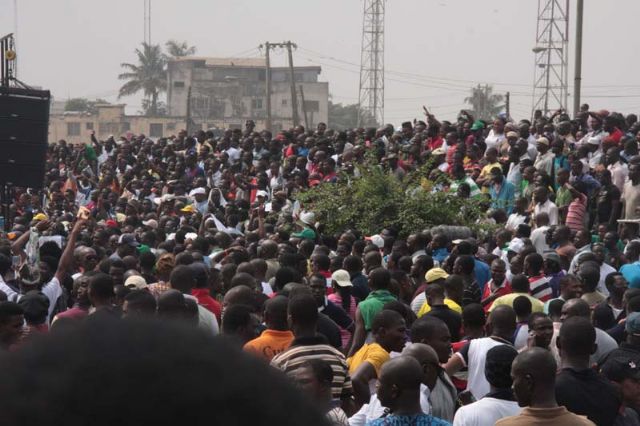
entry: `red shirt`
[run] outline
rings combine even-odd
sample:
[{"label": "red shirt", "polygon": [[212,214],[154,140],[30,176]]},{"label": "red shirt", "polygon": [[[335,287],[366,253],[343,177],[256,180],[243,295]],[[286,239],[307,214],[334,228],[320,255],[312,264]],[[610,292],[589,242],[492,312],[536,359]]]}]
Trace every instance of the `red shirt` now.
[{"label": "red shirt", "polygon": [[198,303],[207,309],[215,315],[219,324],[221,321],[221,304],[212,297],[210,295],[208,289],[204,288],[193,288],[191,294],[197,299]]},{"label": "red shirt", "polygon": [[[512,293],[512,289],[510,283],[505,279],[501,287],[500,287],[494,292],[500,297]],[[482,301],[488,297],[492,294],[491,287],[493,280],[491,280],[484,286],[484,290],[482,296]],[[483,306],[485,313],[488,312],[493,302]]]},{"label": "red shirt", "polygon": [[443,138],[442,137],[438,135],[437,137],[433,138],[429,138],[427,144],[427,148],[430,150],[434,150],[442,146],[444,142]]}]

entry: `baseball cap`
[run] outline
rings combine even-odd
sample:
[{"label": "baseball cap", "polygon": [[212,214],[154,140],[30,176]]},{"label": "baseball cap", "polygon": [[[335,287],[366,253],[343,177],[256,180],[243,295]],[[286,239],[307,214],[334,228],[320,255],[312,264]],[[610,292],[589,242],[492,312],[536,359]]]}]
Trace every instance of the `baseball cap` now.
[{"label": "baseball cap", "polygon": [[607,359],[603,366],[601,368],[601,373],[608,379],[615,382],[622,382],[625,378],[636,379],[640,379],[640,357],[636,356],[631,356],[629,353],[614,351]]},{"label": "baseball cap", "polygon": [[333,281],[334,281],[341,287],[352,287],[353,285],[350,279],[350,275],[347,271],[343,269],[339,269],[334,272],[333,273],[331,277]]},{"label": "baseball cap", "polygon": [[194,206],[192,205],[188,205],[180,209],[181,212],[188,213],[193,213],[196,211]]},{"label": "baseball cap", "polygon": [[475,121],[474,121],[471,127],[472,132],[473,131],[476,131],[484,128],[484,124],[481,120],[477,120]]},{"label": "baseball cap", "polygon": [[435,281],[440,279],[444,279],[448,278],[449,275],[444,269],[440,268],[433,268],[428,271],[427,271],[425,275],[425,279],[427,283],[431,283]]},{"label": "baseball cap", "polygon": [[627,318],[625,322],[625,330],[628,334],[636,336],[640,336],[640,312],[632,312]]},{"label": "baseball cap", "polygon": [[263,197],[267,198],[268,196],[268,195],[267,191],[262,190],[258,190],[256,193],[256,197]]},{"label": "baseball cap", "polygon": [[137,289],[143,289],[148,287],[148,286],[144,277],[138,275],[134,275],[127,278],[124,284],[126,288],[127,287],[131,286],[136,288]]},{"label": "baseball cap", "polygon": [[38,221],[47,220],[47,216],[43,213],[38,213],[33,217],[33,221],[34,220]]},{"label": "baseball cap", "polygon": [[372,235],[374,236],[366,237],[365,236],[365,240],[369,241],[375,245],[379,248],[383,248],[384,246],[384,238],[380,235]]},{"label": "baseball cap", "polygon": [[561,260],[559,255],[554,251],[550,250],[550,251],[543,252],[542,256],[544,260],[550,260],[555,262],[559,265],[561,264]]},{"label": "baseball cap", "polygon": [[117,228],[118,226],[117,222],[116,221],[112,219],[108,219],[105,223],[106,226],[112,228]]},{"label": "baseball cap", "polygon": [[312,239],[313,241],[316,237],[316,236],[315,232],[309,228],[304,228],[301,232],[297,233],[293,233],[291,236],[295,238]]},{"label": "baseball cap", "polygon": [[125,245],[123,244],[129,245],[133,247],[137,247],[140,245],[139,244],[136,239],[134,234],[123,234],[119,237],[118,242],[119,245]]},{"label": "baseball cap", "polygon": [[145,226],[147,226],[153,229],[157,229],[158,227],[158,222],[154,219],[149,219],[141,222]]},{"label": "baseball cap", "polygon": [[519,138],[519,136],[517,132],[513,131],[509,131],[506,135],[507,138],[513,137],[514,138]]},{"label": "baseball cap", "polygon": [[441,155],[445,155],[446,153],[446,151],[442,148],[438,148],[432,151],[432,153],[433,156]]},{"label": "baseball cap", "polygon": [[539,144],[541,144],[549,146],[550,142],[549,141],[546,137],[541,137],[536,140],[536,142]]}]

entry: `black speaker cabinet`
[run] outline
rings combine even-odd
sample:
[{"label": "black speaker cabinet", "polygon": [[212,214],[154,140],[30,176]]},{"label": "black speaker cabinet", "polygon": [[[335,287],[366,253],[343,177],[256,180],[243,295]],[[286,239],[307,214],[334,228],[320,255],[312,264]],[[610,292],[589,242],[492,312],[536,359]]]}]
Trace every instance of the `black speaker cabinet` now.
[{"label": "black speaker cabinet", "polygon": [[0,184],[23,187],[42,188],[44,181],[46,154],[48,143],[48,133],[50,92],[39,90],[8,87],[0,87]]}]

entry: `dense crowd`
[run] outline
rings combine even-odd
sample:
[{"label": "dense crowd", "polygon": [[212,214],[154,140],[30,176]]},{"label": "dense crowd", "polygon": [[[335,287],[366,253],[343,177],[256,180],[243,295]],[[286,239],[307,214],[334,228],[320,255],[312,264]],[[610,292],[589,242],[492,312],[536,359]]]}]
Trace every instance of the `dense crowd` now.
[{"label": "dense crowd", "polygon": [[[251,424],[414,425],[640,425],[640,205],[640,125],[636,117],[583,106],[572,120],[562,109],[547,117],[538,111],[532,121],[500,116],[488,123],[463,110],[454,122],[439,120],[425,109],[426,118],[398,126],[334,131],[321,122],[314,131],[300,126],[280,132],[256,131],[253,121],[217,136],[212,132],[181,133],[156,140],[131,134],[74,146],[62,141],[49,145],[44,190],[15,188],[0,246],[0,413],[11,424],[59,424],[106,424],[178,419],[184,424],[242,424],[248,414],[262,419]],[[418,190],[442,192],[487,203],[485,222],[495,225],[496,233],[459,238],[446,228],[417,229],[405,238],[390,226],[371,236],[351,227],[338,234],[326,232],[322,218],[296,197],[310,188],[357,179],[363,167],[378,167],[401,181],[416,168],[430,168]]]}]

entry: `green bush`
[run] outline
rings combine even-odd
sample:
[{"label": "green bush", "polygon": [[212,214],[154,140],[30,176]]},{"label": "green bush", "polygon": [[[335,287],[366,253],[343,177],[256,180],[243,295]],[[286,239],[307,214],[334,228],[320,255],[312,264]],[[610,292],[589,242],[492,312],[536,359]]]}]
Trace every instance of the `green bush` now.
[{"label": "green bush", "polygon": [[484,229],[485,225],[479,225],[478,220],[484,217],[488,206],[480,200],[458,198],[455,193],[425,190],[421,185],[429,170],[429,164],[408,174],[402,183],[378,166],[359,166],[360,178],[342,175],[336,184],[323,183],[299,195],[298,199],[306,210],[311,210],[316,214],[316,218],[324,225],[326,232],[337,233],[349,228],[356,228],[365,235],[377,234],[385,227],[394,226],[402,237],[438,225],[448,225],[467,226],[477,231]]}]

